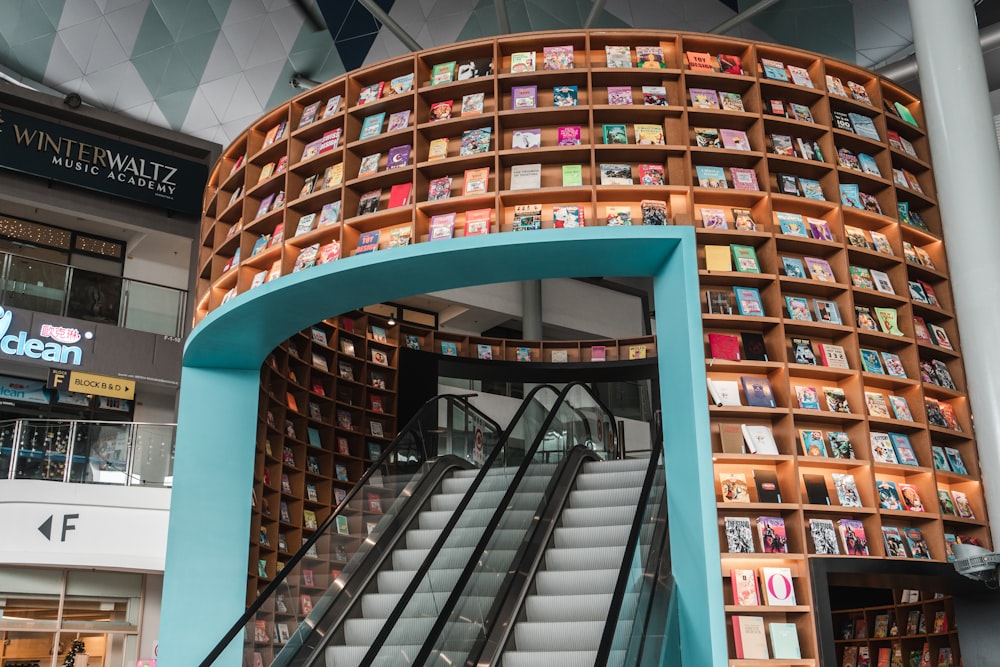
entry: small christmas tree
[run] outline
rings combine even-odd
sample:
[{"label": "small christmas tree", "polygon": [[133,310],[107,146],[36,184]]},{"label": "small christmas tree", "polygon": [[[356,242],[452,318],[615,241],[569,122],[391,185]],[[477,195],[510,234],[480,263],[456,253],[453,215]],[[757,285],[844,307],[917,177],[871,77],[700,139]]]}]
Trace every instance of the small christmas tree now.
[{"label": "small christmas tree", "polygon": [[76,655],[85,652],[85,645],[83,641],[79,639],[74,639],[71,646],[62,665],[64,667],[74,667],[76,663]]}]

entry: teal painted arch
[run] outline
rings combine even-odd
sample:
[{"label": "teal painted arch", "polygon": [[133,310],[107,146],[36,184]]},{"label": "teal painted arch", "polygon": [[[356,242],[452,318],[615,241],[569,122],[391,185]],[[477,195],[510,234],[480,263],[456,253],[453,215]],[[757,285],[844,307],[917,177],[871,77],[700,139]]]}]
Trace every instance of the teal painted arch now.
[{"label": "teal painted arch", "polygon": [[[648,276],[653,279],[658,361],[664,428],[671,547],[676,586],[682,664],[699,667],[727,664],[727,654],[708,411],[704,398],[705,374],[694,228],[637,226],[539,230],[422,243],[348,258],[280,278],[239,296],[210,313],[194,330],[186,345],[181,386],[172,499],[160,631],[160,659],[165,667],[197,665],[245,608],[260,368],[267,354],[283,340],[325,318],[366,305],[439,290],[509,281],[592,276]],[[240,635],[216,665],[232,667],[242,664]]]}]

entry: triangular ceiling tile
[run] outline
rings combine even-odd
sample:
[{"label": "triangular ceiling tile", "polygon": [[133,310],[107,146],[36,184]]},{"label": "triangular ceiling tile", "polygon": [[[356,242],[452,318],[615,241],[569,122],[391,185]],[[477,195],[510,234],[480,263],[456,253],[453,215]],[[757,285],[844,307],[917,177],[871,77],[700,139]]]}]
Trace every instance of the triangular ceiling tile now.
[{"label": "triangular ceiling tile", "polygon": [[205,70],[213,52],[220,33],[205,33],[179,42],[174,52],[182,56],[192,74],[197,81],[201,81]]},{"label": "triangular ceiling tile", "polygon": [[250,113],[259,112],[262,108],[254,93],[251,85],[247,80],[245,75],[241,73],[239,79],[231,97],[225,113],[220,115],[220,120],[228,122],[236,118],[241,118]]},{"label": "triangular ceiling tile", "polygon": [[[59,35],[52,43],[45,72],[44,80],[51,85],[56,85],[83,77],[84,69],[73,56],[70,49],[64,43]],[[19,46],[18,53],[23,53]]]},{"label": "triangular ceiling tile", "polygon": [[192,133],[205,130],[210,127],[215,127],[219,125],[219,121],[210,105],[200,89],[196,91],[190,105],[187,115],[181,127],[181,131],[187,133]]},{"label": "triangular ceiling tile", "polygon": [[201,84],[200,89],[206,100],[212,108],[216,116],[220,118],[224,117],[236,88],[243,76],[240,71],[229,76]]},{"label": "triangular ceiling tile", "polygon": [[[60,18],[64,10],[66,4],[66,0],[37,0],[37,5],[48,18],[53,28],[59,25]],[[18,3],[15,2],[11,3],[1,3],[12,5],[15,11],[25,11],[24,3],[20,3],[23,7],[18,7]]]},{"label": "triangular ceiling tile", "polygon": [[132,54],[146,11],[145,1],[129,5],[107,13],[105,18],[126,53]]},{"label": "triangular ceiling tile", "polygon": [[116,108],[131,108],[141,104],[151,102],[153,98],[152,94],[132,63],[127,61],[119,71],[119,75],[122,81],[117,98],[114,103]]},{"label": "triangular ceiling tile", "polygon": [[[270,13],[270,19],[273,24],[279,40],[287,52],[290,52],[295,45],[300,32],[305,24],[305,21],[301,12],[297,9],[293,7],[286,7]],[[313,28],[306,26],[310,31]]]},{"label": "triangular ceiling tile", "polygon": [[265,109],[271,109],[301,92],[301,91],[292,87],[289,82],[291,76],[295,71],[290,62],[285,60],[281,70],[277,76],[270,96],[264,105]]},{"label": "triangular ceiling tile", "polygon": [[102,103],[109,108],[114,105],[125,80],[124,73],[128,67],[128,63],[123,62],[116,65],[89,73],[85,77],[86,82],[96,93]]},{"label": "triangular ceiling tile", "polygon": [[99,8],[94,0],[71,0],[66,2],[60,17],[58,26],[60,30],[86,22],[102,16],[102,10]]},{"label": "triangular ceiling tile", "polygon": [[182,27],[186,8],[193,0],[152,0],[151,5],[151,10],[156,11],[160,17],[166,28],[174,39],[177,39]]},{"label": "triangular ceiling tile", "polygon": [[246,70],[245,75],[250,84],[259,103],[260,108],[264,109],[269,101],[277,80],[284,67],[288,60],[283,59],[274,62],[265,64],[255,68]]},{"label": "triangular ceiling tile", "polygon": [[107,25],[103,19],[98,18],[58,31],[58,37],[66,46],[80,67],[85,71],[89,62],[102,25]]},{"label": "triangular ceiling tile", "polygon": [[124,62],[129,59],[127,53],[115,36],[109,24],[102,20],[99,25],[97,38],[94,44],[85,70],[88,74],[105,69]]},{"label": "triangular ceiling tile", "polygon": [[174,40],[156,9],[152,6],[148,6],[138,32],[132,53],[133,58],[173,44]]},{"label": "triangular ceiling tile", "polygon": [[221,24],[210,7],[201,0],[196,0],[188,5],[182,24],[176,38],[180,41],[206,33],[217,33]]},{"label": "triangular ceiling tile", "polygon": [[[50,60],[55,33],[39,37],[29,41],[20,43],[15,45],[12,40],[8,39],[11,44],[10,56],[15,60],[10,65],[24,76],[35,81],[43,81],[48,61]],[[67,53],[66,57],[75,65],[75,61]]]},{"label": "triangular ceiling tile", "polygon": [[260,0],[237,0],[231,3],[222,25],[229,25],[242,22],[250,19],[263,17],[267,12]]},{"label": "triangular ceiling tile", "polygon": [[137,56],[133,56],[131,60],[137,71],[148,88],[155,94],[169,62],[172,48],[168,46],[160,49]]},{"label": "triangular ceiling tile", "polygon": [[132,107],[121,108],[120,112],[130,117],[144,122],[147,120],[150,110],[153,106],[153,102],[149,101]]},{"label": "triangular ceiling tile", "polygon": [[233,52],[241,66],[245,68],[265,20],[263,16],[232,24],[223,23],[222,32],[228,40]]},{"label": "triangular ceiling tile", "polygon": [[220,31],[205,69],[202,75],[202,81],[206,82],[229,76],[240,71],[241,67],[224,33]]},{"label": "triangular ceiling tile", "polygon": [[273,25],[269,20],[265,20],[246,64],[246,68],[250,69],[264,64],[287,58],[288,52],[283,46]]},{"label": "triangular ceiling tile", "polygon": [[156,100],[157,106],[169,123],[169,127],[176,130],[180,130],[188,114],[193,99],[197,90],[196,86],[188,89],[177,91],[164,96],[158,96]]},{"label": "triangular ceiling tile", "polygon": [[150,107],[146,122],[163,127],[170,127],[170,126],[166,118],[155,103]]}]

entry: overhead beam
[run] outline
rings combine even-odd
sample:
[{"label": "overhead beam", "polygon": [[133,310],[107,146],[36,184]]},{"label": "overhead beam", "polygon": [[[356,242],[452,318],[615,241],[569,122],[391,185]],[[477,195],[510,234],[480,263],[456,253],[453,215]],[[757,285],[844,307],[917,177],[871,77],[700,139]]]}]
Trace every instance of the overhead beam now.
[{"label": "overhead beam", "polygon": [[357,1],[371,13],[373,17],[387,28],[409,49],[413,52],[423,51],[423,47],[393,19],[380,7],[376,4],[375,0],[359,0]]},{"label": "overhead beam", "polygon": [[780,0],[761,0],[761,1],[742,11],[707,32],[711,34],[725,34],[735,27],[752,18],[759,13],[780,2]]},{"label": "overhead beam", "polygon": [[506,0],[495,0],[495,9],[497,17],[499,34],[503,35],[511,32],[509,17],[506,6]]},{"label": "overhead beam", "polygon": [[585,22],[583,27],[587,29],[592,28],[603,11],[607,0],[594,0],[589,14]]}]

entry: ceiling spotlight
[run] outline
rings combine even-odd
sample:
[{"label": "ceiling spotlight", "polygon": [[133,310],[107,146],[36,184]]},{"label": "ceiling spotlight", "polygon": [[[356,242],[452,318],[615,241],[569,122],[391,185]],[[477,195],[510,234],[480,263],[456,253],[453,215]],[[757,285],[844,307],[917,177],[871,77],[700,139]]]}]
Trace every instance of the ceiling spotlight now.
[{"label": "ceiling spotlight", "polygon": [[290,85],[294,88],[306,90],[312,89],[320,85],[320,82],[311,79],[300,73],[293,73],[289,81]]},{"label": "ceiling spotlight", "polygon": [[72,109],[79,109],[82,105],[83,102],[81,96],[77,93],[73,92],[68,94],[63,98],[63,103],[67,106]]},{"label": "ceiling spotlight", "polygon": [[387,321],[387,325],[391,327],[396,325],[396,321],[394,317],[395,316],[390,315]]}]

